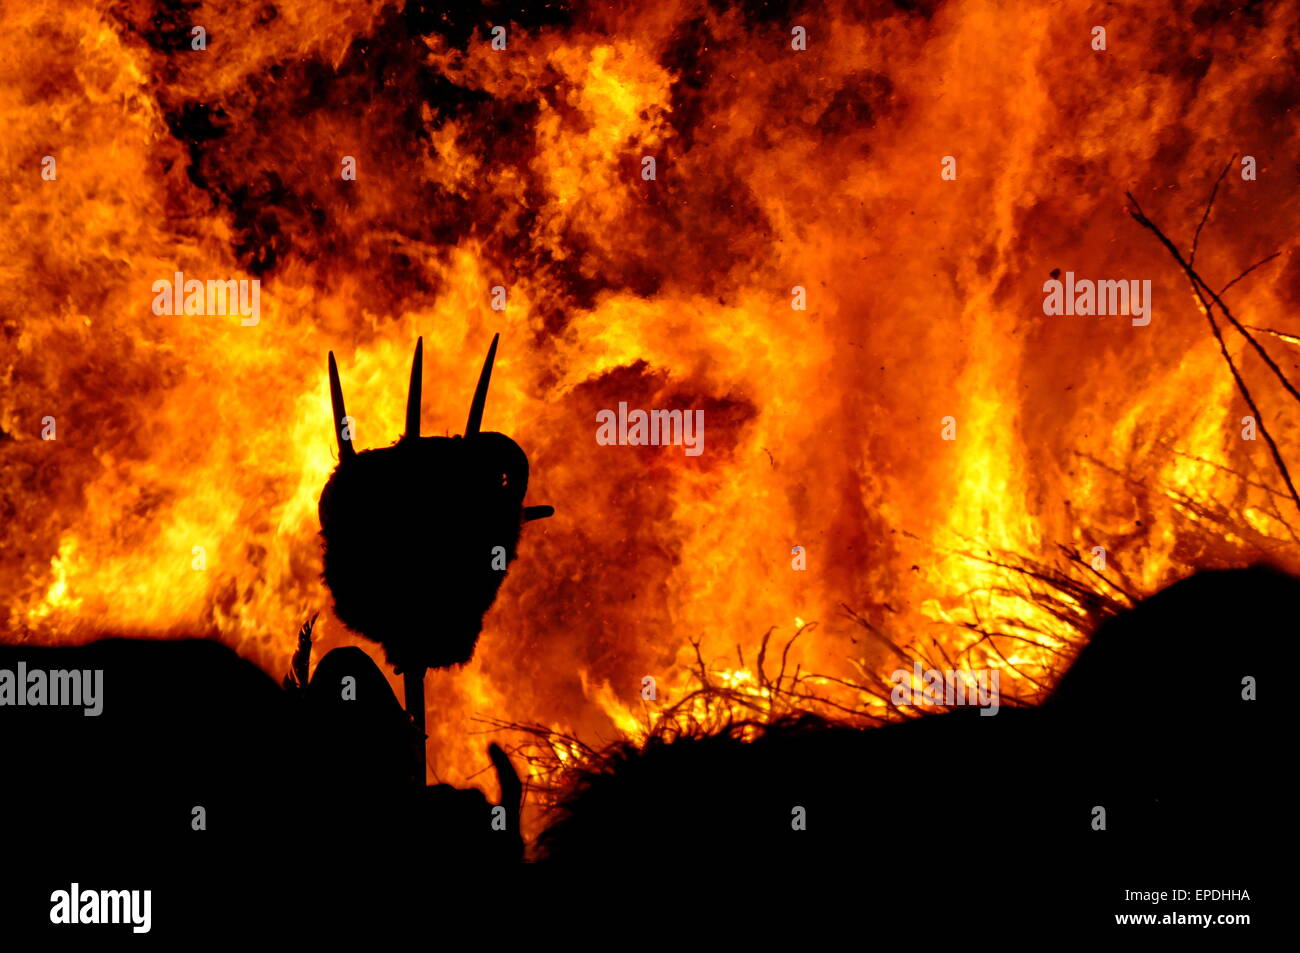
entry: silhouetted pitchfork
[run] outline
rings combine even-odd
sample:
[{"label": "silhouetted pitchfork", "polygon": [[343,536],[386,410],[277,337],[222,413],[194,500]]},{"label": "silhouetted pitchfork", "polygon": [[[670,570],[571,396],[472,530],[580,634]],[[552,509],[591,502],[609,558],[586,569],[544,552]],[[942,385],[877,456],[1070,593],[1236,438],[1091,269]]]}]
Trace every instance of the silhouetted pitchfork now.
[{"label": "silhouetted pitchfork", "polygon": [[347,627],[384,647],[386,658],[404,678],[406,708],[420,736],[417,783],[425,784],[425,728],[424,677],[427,669],[462,664],[471,658],[486,614],[505,576],[504,566],[515,559],[522,523],[554,515],[552,506],[523,506],[530,471],[525,452],[505,434],[480,431],[498,339],[495,335],[483,365],[463,437],[420,437],[422,338],[417,342],[412,366],[404,435],[393,446],[359,452],[354,449],[334,353],[329,353],[329,379],[339,461],[321,493],[318,509],[324,546],[324,581],[333,594],[335,614]]}]

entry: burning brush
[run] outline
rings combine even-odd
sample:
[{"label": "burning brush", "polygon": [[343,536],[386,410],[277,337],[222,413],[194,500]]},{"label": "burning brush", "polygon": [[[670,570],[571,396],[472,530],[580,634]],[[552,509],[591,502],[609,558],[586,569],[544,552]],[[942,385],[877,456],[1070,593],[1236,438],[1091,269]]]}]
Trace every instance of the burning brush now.
[{"label": "burning brush", "polygon": [[[406,680],[406,708],[424,738],[423,678],[426,670],[464,663],[472,657],[485,614],[501,586],[508,563],[514,560],[522,523],[553,515],[552,506],[523,507],[529,476],[528,456],[505,434],[480,431],[498,337],[492,341],[477,384],[463,437],[420,437],[422,339],[418,340],[412,366],[404,435],[391,447],[360,452],[354,450],[335,358],[329,354],[330,389],[340,460],[321,493],[318,509],[324,546],[324,580],[333,595],[336,616],[350,629],[383,646],[387,660]],[[419,776],[423,784],[423,743]]]}]

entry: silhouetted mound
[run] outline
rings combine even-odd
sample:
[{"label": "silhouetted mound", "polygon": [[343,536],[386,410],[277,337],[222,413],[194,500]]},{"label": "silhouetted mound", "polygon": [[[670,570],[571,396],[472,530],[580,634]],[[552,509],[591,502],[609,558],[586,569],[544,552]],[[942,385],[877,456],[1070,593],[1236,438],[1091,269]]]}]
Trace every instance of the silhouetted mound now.
[{"label": "silhouetted mound", "polygon": [[1300,579],[1263,566],[1243,570],[1205,571],[1174,584],[1100,626],[1044,705],[1068,754],[1069,788],[1106,807],[1108,827],[1144,844],[1191,853],[1245,855],[1245,845],[1276,837],[1278,795],[1284,786],[1284,757],[1279,729],[1295,653],[1295,617],[1300,605]]},{"label": "silhouetted mound", "polygon": [[718,734],[650,740],[645,746],[615,745],[571,783],[537,842],[542,860],[632,865],[651,860],[688,864],[814,852],[925,869],[925,857],[949,871],[965,843],[989,865],[1002,863],[1044,883],[1079,877],[1113,884],[1119,875],[1146,876],[1145,872],[1204,873],[1226,887],[1235,873],[1250,872],[1260,843],[1276,836],[1284,754],[1275,722],[1280,708],[1260,700],[1280,692],[1278,671],[1290,672],[1292,616],[1300,602],[1300,581],[1271,569],[1198,573],[1101,626],[1046,706],[1034,709],[1003,707],[992,717],[968,708],[874,728],[853,728],[803,716],[763,726],[736,725]]},{"label": "silhouetted mound", "polygon": [[5,765],[5,796],[18,802],[33,825],[16,832],[21,836],[65,838],[76,845],[113,841],[174,844],[191,831],[193,808],[203,807],[210,829],[234,830],[256,838],[278,823],[279,806],[249,794],[256,790],[279,791],[292,784],[299,766],[294,763],[295,710],[287,694],[261,670],[218,643],[203,640],[149,641],[110,639],[78,647],[0,646],[0,670],[102,672],[101,712],[87,717],[82,707],[29,706],[0,708],[0,764]]},{"label": "silhouetted mound", "polygon": [[383,645],[389,662],[399,669],[449,666],[471,658],[485,615],[506,576],[500,560],[494,569],[494,547],[502,547],[506,564],[516,558],[529,472],[526,455],[512,439],[499,433],[480,433],[467,437],[427,437],[402,440],[392,447],[367,451],[340,462],[321,494],[319,510],[324,546],[324,580],[334,596],[335,614],[352,630]]},{"label": "silhouetted mound", "polygon": [[365,652],[354,646],[331,650],[321,660],[312,675],[307,693],[311,746],[306,750],[315,776],[313,788],[335,790],[377,806],[394,793],[412,784],[415,746],[420,743],[410,719],[397,700],[386,678]]},{"label": "silhouetted mound", "polygon": [[958,815],[986,831],[1032,828],[1035,804],[1021,802],[989,779],[1006,771],[1005,752],[1031,750],[1038,740],[1037,712],[1003,708],[995,717],[982,717],[974,709],[864,730],[835,724],[809,715],[795,716],[764,726],[740,722],[717,734],[651,740],[642,748],[622,743],[605,752],[593,769],[577,778],[537,843],[542,860],[627,865],[649,862],[696,864],[778,856],[817,855],[864,859],[908,853],[930,832],[947,831]]},{"label": "silhouetted mound", "polygon": [[148,876],[145,886],[160,886],[165,871],[206,874],[234,885],[265,877],[267,896],[283,896],[287,881],[323,865],[336,885],[354,879],[378,884],[403,875],[415,853],[454,867],[520,859],[519,780],[496,745],[489,751],[505,796],[503,826],[481,791],[413,783],[411,775],[416,734],[379,668],[358,647],[335,649],[320,661],[305,692],[287,689],[219,643],[201,640],[149,641],[111,639],[77,647],[0,646],[0,671],[101,672],[97,716],[84,715],[85,706],[7,705],[0,709],[0,818],[4,819],[6,851],[26,857],[29,871],[41,869],[66,889],[71,879],[120,883],[132,870]]},{"label": "silhouetted mound", "polygon": [[307,693],[309,743],[303,748],[307,761],[306,789],[331,809],[320,821],[338,843],[367,844],[379,839],[393,850],[416,847],[427,855],[464,863],[519,862],[524,844],[519,824],[520,783],[509,760],[496,744],[488,748],[502,789],[504,813],[493,822],[493,806],[479,789],[459,789],[447,784],[426,787],[411,777],[417,746],[423,743],[379,668],[360,648],[348,647],[332,650],[323,657],[312,676]]},{"label": "silhouetted mound", "polygon": [[1124,720],[1136,717],[1171,728],[1193,721],[1204,727],[1253,717],[1261,709],[1243,702],[1243,678],[1259,680],[1267,672],[1276,671],[1294,651],[1296,616],[1300,609],[1300,580],[1274,569],[1260,566],[1248,569],[1201,572],[1172,585],[1100,626],[1056,686],[1048,705],[1060,712],[1090,719]]}]

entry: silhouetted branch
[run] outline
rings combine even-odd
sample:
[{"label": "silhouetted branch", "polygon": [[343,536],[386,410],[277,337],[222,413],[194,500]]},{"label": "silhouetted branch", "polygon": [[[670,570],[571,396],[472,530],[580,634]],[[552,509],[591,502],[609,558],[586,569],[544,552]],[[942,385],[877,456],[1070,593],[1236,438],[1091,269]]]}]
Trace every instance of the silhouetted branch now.
[{"label": "silhouetted branch", "polygon": [[1167,249],[1187,275],[1217,342],[1222,356],[1228,366],[1240,393],[1250,408],[1269,447],[1270,452],[1294,503],[1300,510],[1300,497],[1274,438],[1267,428],[1264,418],[1228,350],[1221,331],[1205,294],[1209,295],[1231,323],[1253,346],[1293,397],[1300,401],[1300,395],[1267,353],[1248,331],[1235,319],[1219,297],[1183,257],[1177,248],[1154,222],[1145,215],[1132,192],[1126,194],[1132,204],[1129,213],[1139,224],[1151,231]]},{"label": "silhouetted branch", "polygon": [[1262,259],[1249,267],[1235,278],[1230,281],[1222,288],[1218,291],[1217,295],[1222,295],[1234,285],[1258,268],[1281,255],[1281,251],[1272,254]]},{"label": "silhouetted branch", "polygon": [[1194,264],[1199,241],[1200,234],[1210,215],[1219,187],[1235,159],[1235,155],[1228,160],[1215,182],[1209,197],[1202,217],[1195,231],[1189,264]]}]

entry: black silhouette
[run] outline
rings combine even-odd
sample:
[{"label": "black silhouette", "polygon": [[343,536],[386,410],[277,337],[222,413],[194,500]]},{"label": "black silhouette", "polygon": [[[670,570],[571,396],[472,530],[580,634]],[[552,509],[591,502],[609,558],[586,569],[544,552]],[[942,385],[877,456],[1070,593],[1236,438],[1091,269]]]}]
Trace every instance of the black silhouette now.
[{"label": "black silhouette", "polygon": [[340,458],[320,497],[319,510],[324,546],[324,580],[334,596],[335,614],[352,630],[383,645],[388,661],[399,670],[437,668],[463,663],[471,657],[486,614],[506,574],[492,567],[493,547],[503,547],[507,564],[514,560],[522,522],[552,515],[551,507],[522,507],[529,476],[528,460],[522,449],[509,437],[480,429],[498,337],[493,338],[473,399],[464,437],[420,437],[422,341],[418,341],[412,367],[405,433],[392,447],[356,452],[344,434],[346,411],[333,353],[329,359],[330,383]]},{"label": "black silhouette", "polygon": [[[552,516],[551,506],[523,507],[529,475],[527,455],[504,434],[480,431],[498,338],[496,334],[489,349],[471,405],[464,437],[420,437],[422,338],[417,343],[411,373],[404,435],[391,447],[357,453],[352,446],[340,380],[332,351],[329,356],[330,390],[340,458],[320,497],[319,512],[324,544],[324,580],[334,596],[335,615],[351,629],[383,646],[388,660],[405,678],[407,712],[424,738],[424,671],[470,660],[486,613],[504,580],[506,566],[515,559],[522,522]],[[423,785],[424,744],[419,745],[416,770]]]},{"label": "black silhouette", "polygon": [[[1003,708],[991,718],[971,708],[875,728],[851,728],[803,715],[765,726],[736,725],[718,734],[654,739],[645,746],[615,745],[589,770],[574,779],[537,842],[540,859],[628,868],[659,860],[689,867],[732,859],[798,864],[800,857],[856,858],[885,869],[949,870],[964,863],[1025,871],[1033,883],[1154,883],[1147,871],[1175,872],[1183,885],[1199,872],[1214,886],[1242,885],[1279,823],[1278,793],[1285,789],[1276,725],[1280,679],[1294,653],[1291,617],[1300,601],[1300,580],[1261,566],[1247,570],[1197,573],[1103,624],[1041,708]],[[1094,830],[1094,808],[1105,808],[1106,830]],[[1247,677],[1257,680],[1257,700],[1245,698]],[[795,809],[805,811],[806,830],[794,830]],[[745,731],[759,733],[753,742],[740,740]]]},{"label": "black silhouette", "polygon": [[[1290,618],[1300,600],[1300,580],[1263,568],[1197,573],[1103,624],[1044,705],[983,716],[974,708],[863,730],[804,715],[759,728],[756,740],[744,742],[740,724],[718,734],[618,745],[574,781],[537,841],[536,858],[609,872],[663,862],[700,876],[721,866],[780,874],[810,869],[859,873],[872,890],[907,884],[939,904],[994,878],[1018,904],[1002,913],[1019,920],[1035,902],[1056,913],[1074,896],[1091,915],[1114,905],[1116,887],[1255,887],[1266,859],[1283,862],[1287,753],[1278,730],[1294,652]],[[107,640],[77,647],[0,646],[0,669],[105,670],[103,714],[87,718],[80,708],[6,707],[0,737],[5,858],[24,872],[22,905],[48,906],[49,891],[75,880],[171,890],[159,910],[209,913],[215,896],[237,889],[241,915],[253,906],[279,907],[287,895],[319,902],[322,882],[334,898],[398,883],[410,887],[456,877],[468,867],[521,860],[520,779],[498,746],[488,749],[502,795],[495,807],[480,791],[413,783],[410,748],[419,738],[377,666],[357,647],[326,654],[306,685],[297,674],[282,685],[216,642]],[[206,831],[192,829],[193,807],[205,809]],[[1094,807],[1106,809],[1106,831],[1093,830]],[[491,825],[494,808],[504,808],[504,830]],[[794,830],[795,808],[804,811],[806,830]],[[200,881],[219,893],[189,892]]]},{"label": "black silhouette", "polygon": [[1267,566],[1244,570],[1204,571],[1174,584],[1101,625],[1062,678],[1044,708],[1065,758],[1060,787],[1077,803],[1086,791],[1095,804],[1109,804],[1109,826],[1137,852],[1158,850],[1182,859],[1224,859],[1236,866],[1275,836],[1281,792],[1285,789],[1279,722],[1295,656],[1294,617],[1300,602],[1300,580]]},{"label": "black silhouette", "polygon": [[422,855],[457,859],[474,864],[520,860],[524,851],[519,816],[522,792],[518,775],[500,748],[493,743],[488,750],[501,788],[504,824],[498,831],[491,827],[491,805],[478,789],[460,789],[444,784],[425,788],[423,775],[412,777],[412,746],[423,747],[423,737],[415,730],[376,664],[360,648],[350,647],[329,651],[318,665],[306,692],[309,772],[305,779],[307,791],[328,792],[330,800],[341,808],[329,823],[336,838],[346,832],[356,840],[380,837],[403,840]]},{"label": "black silhouette", "polygon": [[[519,824],[520,780],[498,747],[488,749],[502,793],[505,825],[493,829],[493,806],[480,791],[412,784],[412,727],[379,669],[358,647],[338,649],[322,658],[305,691],[291,691],[225,646],[205,640],[152,641],[109,639],[78,647],[0,646],[0,669],[103,670],[103,713],[87,718],[81,708],[5,707],[0,716],[0,831],[9,892],[0,891],[0,926],[13,939],[13,912],[23,912],[22,923],[40,928],[53,889],[66,889],[72,880],[107,887],[146,887],[154,890],[155,934],[217,929],[225,922],[280,922],[296,932],[343,897],[350,908],[369,894],[405,887],[413,872],[422,885],[471,869],[520,861],[524,847]],[[355,678],[354,698],[343,700],[344,678]]]},{"label": "black silhouette", "polygon": [[[809,715],[792,716],[766,726],[738,723],[719,733],[654,740],[642,748],[623,743],[606,752],[599,766],[577,778],[537,843],[540,860],[624,867],[669,862],[688,868],[713,862],[766,860],[798,869],[801,857],[870,858],[894,836],[918,843],[949,825],[955,812],[977,820],[980,830],[1013,830],[1032,819],[1023,812],[1026,786],[1014,762],[1039,739],[1036,712],[1004,707],[995,717],[982,717],[973,709],[876,728],[852,728]],[[806,830],[795,830],[796,811],[803,811]],[[741,740],[745,732],[758,732],[754,741]]]}]

